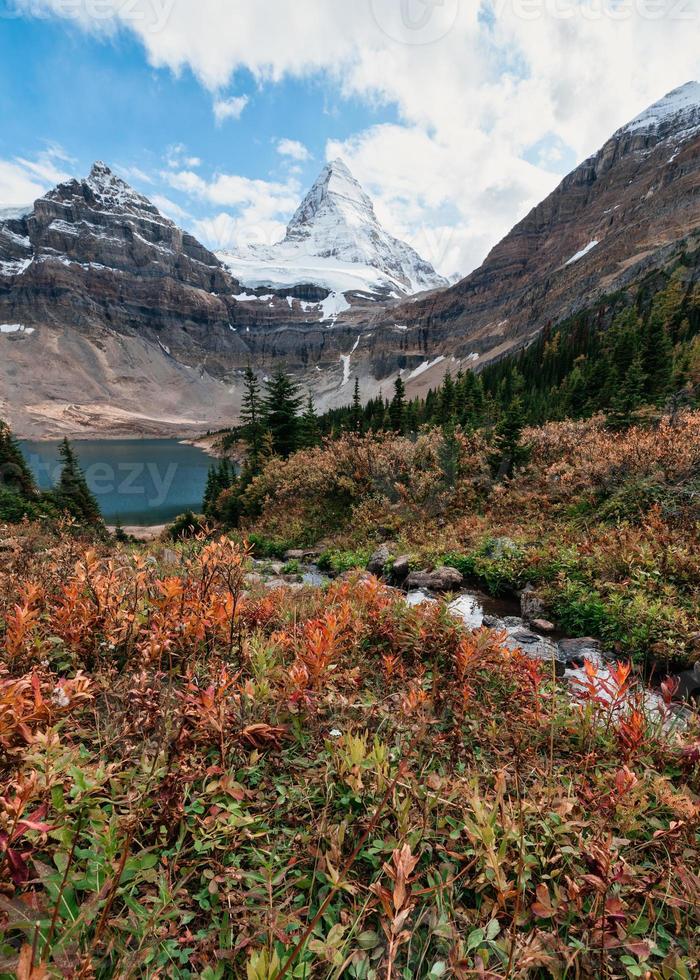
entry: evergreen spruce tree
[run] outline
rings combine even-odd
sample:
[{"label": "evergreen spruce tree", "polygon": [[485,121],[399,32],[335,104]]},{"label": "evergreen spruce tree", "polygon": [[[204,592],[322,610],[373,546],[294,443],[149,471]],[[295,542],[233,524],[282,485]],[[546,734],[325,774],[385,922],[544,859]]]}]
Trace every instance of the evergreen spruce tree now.
[{"label": "evergreen spruce tree", "polygon": [[448,372],[445,377],[440,392],[439,425],[446,425],[453,420],[455,412],[455,400],[456,396],[454,383],[450,373]]},{"label": "evergreen spruce tree", "polygon": [[5,487],[22,496],[27,497],[35,496],[37,491],[34,479],[25,460],[18,443],[6,423],[0,420],[0,487]]},{"label": "evergreen spruce tree", "polygon": [[406,424],[406,409],[405,386],[403,381],[400,375],[398,375],[394,385],[394,395],[388,410],[388,420],[390,428],[397,433],[404,433]]},{"label": "evergreen spruce tree", "polygon": [[78,520],[97,525],[103,523],[98,503],[90,490],[75,453],[67,438],[64,439],[59,448],[59,455],[62,465],[61,473],[58,485],[54,493],[54,498],[60,508],[66,510]]},{"label": "evergreen spruce tree", "polygon": [[249,365],[244,375],[244,391],[241,409],[241,433],[247,448],[246,472],[251,476],[259,472],[265,429],[263,414],[263,407],[258,380]]},{"label": "evergreen spruce tree", "polygon": [[454,488],[461,474],[461,447],[457,437],[454,422],[450,421],[447,425],[443,426],[441,443],[438,448],[438,456],[443,475],[444,484],[450,489]]},{"label": "evergreen spruce tree", "polygon": [[510,477],[517,466],[521,465],[528,459],[529,449],[522,442],[522,432],[525,421],[523,403],[520,395],[515,395],[503,413],[495,429],[495,439],[496,451],[492,457],[492,465],[498,477]]},{"label": "evergreen spruce tree", "polygon": [[405,430],[409,433],[416,433],[418,430],[420,425],[419,410],[419,399],[413,399],[406,405],[405,420]]},{"label": "evergreen spruce tree", "polygon": [[351,431],[357,434],[361,434],[364,428],[364,423],[360,391],[359,378],[355,377],[355,381],[352,406],[350,414],[349,427]]},{"label": "evergreen spruce tree", "polygon": [[299,412],[302,400],[297,385],[284,370],[280,369],[266,385],[266,391],[263,403],[265,426],[271,436],[274,453],[285,458],[292,454],[298,447],[299,437]]},{"label": "evergreen spruce tree", "polygon": [[614,428],[624,428],[634,423],[636,410],[643,404],[645,397],[646,376],[643,367],[641,352],[635,356],[626,373],[624,380],[612,402],[612,409],[608,417],[608,423]]},{"label": "evergreen spruce tree", "polygon": [[647,383],[647,393],[651,401],[657,402],[667,395],[671,382],[673,367],[673,347],[669,336],[660,313],[655,311],[650,315],[645,334],[642,355],[642,365]]},{"label": "evergreen spruce tree", "polygon": [[230,488],[237,479],[227,459],[222,459],[209,469],[203,504],[203,511],[206,517],[218,518],[217,505],[222,493]]},{"label": "evergreen spruce tree", "polygon": [[311,448],[320,444],[321,440],[321,433],[317,416],[312,396],[309,394],[305,409],[299,423],[299,433],[298,440],[299,448]]}]

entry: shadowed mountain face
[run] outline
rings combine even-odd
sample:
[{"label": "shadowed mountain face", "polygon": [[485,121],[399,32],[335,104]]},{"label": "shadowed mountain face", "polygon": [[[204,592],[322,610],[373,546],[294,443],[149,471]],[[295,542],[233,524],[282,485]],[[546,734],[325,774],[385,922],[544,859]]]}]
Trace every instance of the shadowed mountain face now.
[{"label": "shadowed mountain face", "polygon": [[[700,84],[693,82],[675,91],[617,132],[598,153],[584,162],[496,246],[479,269],[451,288],[408,246],[392,238],[378,224],[371,201],[339,160],[327,166],[291,220],[284,242],[256,254],[216,257],[99,162],[86,179],[63,183],[23,212],[0,212],[0,413],[22,434],[154,434],[211,429],[236,420],[242,372],[249,363],[263,375],[283,364],[313,392],[320,408],[350,401],[354,376],[359,376],[364,396],[387,392],[400,369],[410,393],[423,393],[449,370],[476,366],[528,342],[539,330],[668,264],[700,236]],[[430,288],[434,290],[407,301],[407,294]]]},{"label": "shadowed mountain face", "polygon": [[658,268],[697,234],[700,227],[700,83],[691,82],[667,96],[616,133],[596,154],[582,163],[492,250],[482,266],[455,286],[392,312],[391,317],[409,326],[407,341],[432,353],[462,356],[477,352],[485,360],[524,342],[548,323],[559,322],[601,296],[633,283],[650,270]]}]

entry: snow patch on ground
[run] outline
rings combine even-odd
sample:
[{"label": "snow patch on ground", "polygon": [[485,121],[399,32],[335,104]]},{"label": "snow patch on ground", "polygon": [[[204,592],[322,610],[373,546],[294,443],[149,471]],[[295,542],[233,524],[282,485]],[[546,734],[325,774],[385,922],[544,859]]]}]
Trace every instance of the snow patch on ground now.
[{"label": "snow patch on ground", "polygon": [[233,299],[239,302],[266,302],[272,299],[272,294],[268,294],[260,296],[253,294],[244,293],[233,296]]},{"label": "snow patch on ground", "polygon": [[0,276],[8,276],[6,277],[21,275],[31,264],[33,260],[32,258],[27,258],[29,259],[14,261],[0,261]]},{"label": "snow patch on ground", "polygon": [[598,245],[599,241],[594,239],[587,244],[584,248],[574,254],[565,264],[567,266],[572,264],[584,257]]},{"label": "snow patch on ground", "polygon": [[320,304],[321,312],[320,322],[333,321],[342,313],[349,309],[351,305],[348,301],[343,293],[333,292]]},{"label": "snow patch on ground", "polygon": [[30,327],[26,327],[22,324],[0,324],[0,334],[8,334],[21,333],[29,335],[34,333],[34,328]]},{"label": "snow patch on ground", "polygon": [[28,237],[19,235],[14,232],[6,226],[0,226],[0,235],[7,238],[15,244],[23,248],[27,249],[31,248],[31,242]]},{"label": "snow patch on ground", "polygon": [[445,356],[441,355],[430,361],[424,361],[409,374],[408,379],[409,380],[415,379],[433,367],[445,360]]},{"label": "snow patch on ground", "polygon": [[361,336],[359,334],[356,341],[349,355],[340,355],[340,359],[343,367],[343,378],[341,383],[341,387],[347,385],[350,380],[350,368],[352,355],[357,349],[361,340]]}]

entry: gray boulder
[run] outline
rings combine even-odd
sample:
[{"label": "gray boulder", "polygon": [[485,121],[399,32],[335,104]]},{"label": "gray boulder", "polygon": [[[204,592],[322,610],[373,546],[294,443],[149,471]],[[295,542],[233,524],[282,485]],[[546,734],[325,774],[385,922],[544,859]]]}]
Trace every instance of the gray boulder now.
[{"label": "gray boulder", "polygon": [[293,560],[313,562],[323,553],[324,548],[314,547],[309,548],[299,549],[291,549],[285,552],[283,557],[285,563]]},{"label": "gray boulder", "polygon": [[431,571],[427,570],[418,572],[411,572],[406,581],[406,588],[410,591],[423,589],[438,592],[450,592],[460,588],[463,582],[463,577],[459,571],[453,568],[443,566]]},{"label": "gray boulder", "polygon": [[548,620],[540,618],[531,621],[531,625],[533,629],[540,633],[552,633],[555,629],[555,625]]},{"label": "gray boulder", "polygon": [[532,586],[528,585],[520,594],[520,598],[521,614],[523,618],[531,622],[537,619],[542,619],[545,609],[544,602]]},{"label": "gray boulder", "polygon": [[546,661],[554,664],[558,676],[562,676],[566,665],[560,657],[557,645],[551,641],[533,632],[522,627],[508,628],[508,634],[504,643],[505,648],[515,651],[519,649],[528,657],[532,659]]},{"label": "gray boulder", "polygon": [[558,643],[559,657],[568,667],[582,667],[585,660],[598,664],[602,664],[603,658],[601,651],[601,644],[596,639],[589,637],[563,639]]},{"label": "gray boulder", "polygon": [[380,578],[384,573],[386,567],[392,556],[388,544],[383,544],[374,551],[367,564],[366,571]]},{"label": "gray boulder", "polygon": [[297,591],[304,587],[302,582],[295,582],[280,578],[272,578],[265,581],[265,587],[270,590],[274,590],[284,588],[289,589],[292,591]]},{"label": "gray boulder", "polygon": [[396,558],[392,567],[392,577],[395,583],[400,583],[406,580],[410,573],[410,556],[406,555],[403,555]]},{"label": "gray boulder", "polygon": [[503,619],[490,615],[485,615],[483,618],[482,625],[490,629],[499,630],[504,629],[506,625]]}]

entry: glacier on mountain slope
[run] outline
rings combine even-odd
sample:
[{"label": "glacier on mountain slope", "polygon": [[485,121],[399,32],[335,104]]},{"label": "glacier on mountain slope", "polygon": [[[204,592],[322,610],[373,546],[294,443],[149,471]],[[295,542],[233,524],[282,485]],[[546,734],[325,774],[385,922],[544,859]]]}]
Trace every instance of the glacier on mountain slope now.
[{"label": "glacier on mountain slope", "polygon": [[394,238],[379,223],[371,200],[341,160],[334,160],[325,167],[290,221],[284,241],[272,246],[250,246],[242,250],[219,252],[218,257],[243,284],[250,288],[260,287],[289,288],[304,284],[313,284],[339,294],[355,291],[403,296],[448,285],[447,281],[409,245]]},{"label": "glacier on mountain slope", "polygon": [[624,126],[614,135],[618,136],[624,133],[652,131],[667,123],[673,123],[673,129],[675,134],[687,124],[688,135],[700,129],[700,82],[693,80],[675,89],[653,104]]}]

